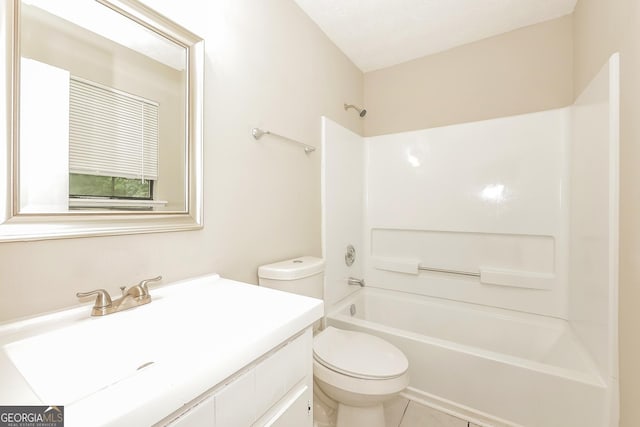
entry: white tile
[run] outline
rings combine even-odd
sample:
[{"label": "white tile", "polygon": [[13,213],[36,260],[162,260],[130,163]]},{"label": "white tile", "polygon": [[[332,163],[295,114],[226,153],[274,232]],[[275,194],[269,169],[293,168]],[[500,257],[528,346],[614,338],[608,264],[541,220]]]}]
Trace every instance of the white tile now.
[{"label": "white tile", "polygon": [[415,402],[410,402],[406,412],[399,427],[467,427],[468,425],[467,421],[460,419],[425,406],[420,405]]},{"label": "white tile", "polygon": [[400,396],[398,396],[393,399],[389,401],[384,404],[385,420],[385,427],[398,427],[401,421],[408,404],[409,404],[409,400]]}]

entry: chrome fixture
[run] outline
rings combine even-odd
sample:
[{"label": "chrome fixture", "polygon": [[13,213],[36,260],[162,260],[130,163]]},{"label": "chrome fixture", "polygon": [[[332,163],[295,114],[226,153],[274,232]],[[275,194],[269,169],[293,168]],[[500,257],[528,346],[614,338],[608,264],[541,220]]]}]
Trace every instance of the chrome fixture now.
[{"label": "chrome fixture", "polygon": [[345,256],[345,262],[346,266],[352,266],[355,261],[356,257],[356,253],[355,249],[353,245],[349,244],[346,251]]},{"label": "chrome fixture", "polygon": [[365,285],[364,279],[359,279],[351,277],[350,277],[347,279],[347,283],[350,285],[357,285],[361,287],[364,287]]},{"label": "chrome fixture", "polygon": [[309,154],[310,153],[316,150],[316,148],[293,139],[270,131],[257,128],[252,128],[252,135],[254,139],[259,140],[262,136],[266,135],[270,135],[278,137],[292,142],[303,146],[305,153]]},{"label": "chrome fixture", "polygon": [[367,112],[367,110],[363,108],[360,108],[354,105],[350,104],[344,103],[344,109],[347,110],[350,108],[352,108],[356,110],[359,114],[360,117],[363,118],[366,116]]},{"label": "chrome fixture", "polygon": [[355,304],[351,304],[349,308],[349,311],[351,316],[355,316],[357,311],[356,306]]},{"label": "chrome fixture", "polygon": [[158,276],[154,278],[143,280],[136,285],[127,289],[124,286],[120,287],[122,293],[121,297],[113,301],[107,291],[103,289],[99,289],[84,293],[79,292],[75,294],[79,299],[93,295],[97,295],[96,300],[91,315],[94,316],[102,316],[146,304],[151,302],[151,298],[148,287],[148,283],[160,281],[163,276]]},{"label": "chrome fixture", "polygon": [[462,271],[456,270],[442,269],[419,266],[418,265],[418,270],[423,271],[452,274],[468,276],[475,277],[480,277],[480,273]]}]

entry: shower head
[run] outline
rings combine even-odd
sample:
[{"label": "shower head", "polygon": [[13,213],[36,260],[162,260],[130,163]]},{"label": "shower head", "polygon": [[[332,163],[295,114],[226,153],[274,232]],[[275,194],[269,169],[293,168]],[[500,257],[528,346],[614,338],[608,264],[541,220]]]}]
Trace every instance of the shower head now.
[{"label": "shower head", "polygon": [[367,112],[367,110],[363,108],[362,109],[354,105],[345,103],[344,105],[344,109],[347,110],[350,108],[352,108],[356,110],[359,114],[360,117],[363,118],[366,116]]}]

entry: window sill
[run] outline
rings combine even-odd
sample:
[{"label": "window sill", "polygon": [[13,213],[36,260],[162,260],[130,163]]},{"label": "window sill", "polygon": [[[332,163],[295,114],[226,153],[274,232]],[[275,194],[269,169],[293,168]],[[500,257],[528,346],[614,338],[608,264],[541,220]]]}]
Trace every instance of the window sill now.
[{"label": "window sill", "polygon": [[167,201],[151,200],[138,200],[116,199],[103,199],[81,198],[73,198],[69,200],[69,208],[110,208],[114,207],[121,208],[138,208],[166,206],[168,203]]}]

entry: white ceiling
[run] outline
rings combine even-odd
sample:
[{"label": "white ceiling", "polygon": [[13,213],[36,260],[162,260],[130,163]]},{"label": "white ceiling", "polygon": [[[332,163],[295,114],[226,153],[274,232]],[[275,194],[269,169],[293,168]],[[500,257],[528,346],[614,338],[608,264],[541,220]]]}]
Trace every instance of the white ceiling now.
[{"label": "white ceiling", "polygon": [[386,67],[523,27],[570,14],[573,10],[577,0],[295,0],[298,5],[310,16],[329,37],[362,71],[366,72]]}]

